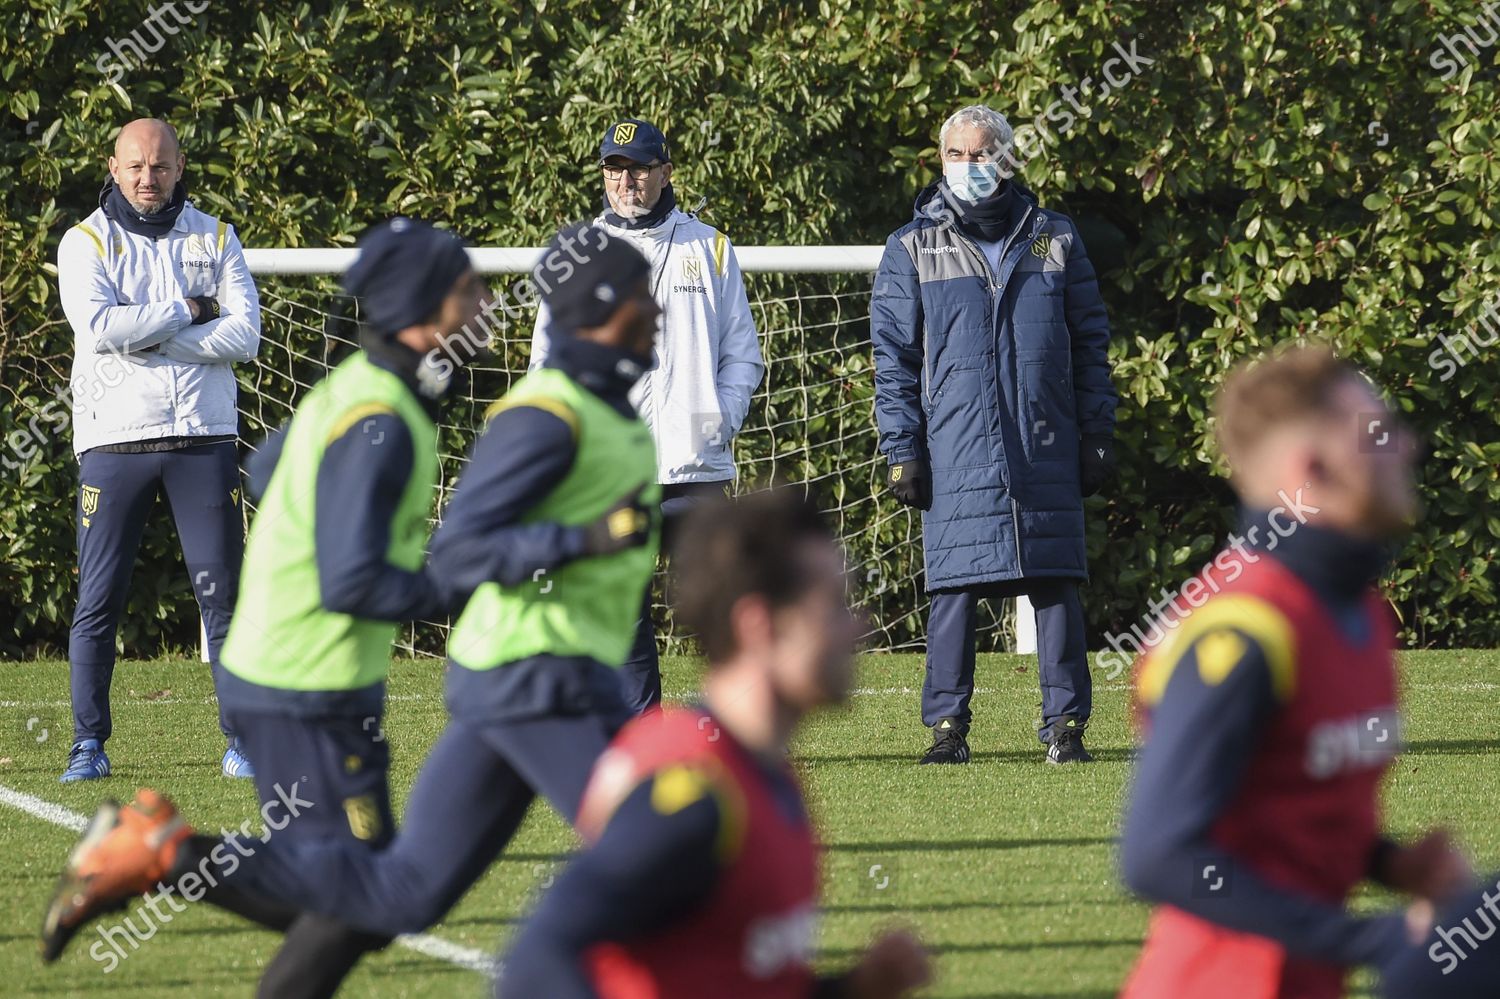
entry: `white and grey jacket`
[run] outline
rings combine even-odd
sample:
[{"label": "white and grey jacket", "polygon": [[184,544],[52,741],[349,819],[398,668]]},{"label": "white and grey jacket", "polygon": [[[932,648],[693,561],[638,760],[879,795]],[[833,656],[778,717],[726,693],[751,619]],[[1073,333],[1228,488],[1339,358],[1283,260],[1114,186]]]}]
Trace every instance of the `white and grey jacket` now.
[{"label": "white and grey jacket", "polygon": [[[737,476],[731,443],[743,424],[765,368],[741,272],[732,246],[723,232],[674,207],[659,224],[648,229],[624,229],[597,218],[595,222],[611,235],[631,242],[650,261],[652,290],[663,314],[655,367],[634,386],[629,397],[652,432],[658,454],[658,477],[661,484],[726,481]],[[549,316],[544,304],[537,315],[529,368],[536,370],[547,357]]]},{"label": "white and grey jacket", "polygon": [[[65,233],[59,245],[57,263],[61,305],[75,335],[71,386],[75,454],[103,445],[147,441],[168,437],[233,435],[237,432],[235,363],[256,357],[261,330],[258,294],[233,228],[187,204],[166,236],[154,239],[127,231],[99,209]],[[187,298],[210,296],[219,302],[220,317],[193,326]]]}]

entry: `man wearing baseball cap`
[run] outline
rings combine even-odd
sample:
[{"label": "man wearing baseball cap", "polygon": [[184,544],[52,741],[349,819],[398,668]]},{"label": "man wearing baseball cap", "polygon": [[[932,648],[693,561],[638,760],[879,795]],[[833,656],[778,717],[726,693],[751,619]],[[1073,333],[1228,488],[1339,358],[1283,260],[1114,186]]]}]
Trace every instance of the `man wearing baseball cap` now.
[{"label": "man wearing baseball cap", "polygon": [[[649,262],[649,288],[663,315],[654,364],[635,385],[629,396],[653,436],[657,452],[657,480],[662,486],[663,547],[669,546],[677,522],[696,499],[723,492],[736,475],[731,442],[742,426],[765,367],[734,247],[723,233],[680,208],[672,185],[673,165],[667,139],[653,123],[637,118],[624,118],[608,126],[598,150],[603,186],[602,211],[593,224],[612,238],[632,244]],[[649,586],[644,596],[634,646],[620,672],[628,703],[637,713],[661,701],[660,678]],[[544,300],[537,317],[530,368],[542,368],[553,348],[556,318]]]}]

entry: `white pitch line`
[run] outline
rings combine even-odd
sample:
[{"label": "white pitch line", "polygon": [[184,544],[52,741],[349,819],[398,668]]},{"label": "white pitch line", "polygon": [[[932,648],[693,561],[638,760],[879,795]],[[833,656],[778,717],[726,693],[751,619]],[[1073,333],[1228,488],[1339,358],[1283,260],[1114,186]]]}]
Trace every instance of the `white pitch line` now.
[{"label": "white pitch line", "polygon": [[[67,700],[32,701],[22,701],[0,700],[0,708],[26,708],[71,709],[71,701]],[[132,706],[143,705],[214,704],[217,700],[212,695],[199,698],[190,698],[186,699],[174,697],[154,698],[144,699],[133,703]],[[434,699],[434,695],[418,694],[402,694],[398,695],[386,695],[386,702],[420,701]]]},{"label": "white pitch line", "polygon": [[55,825],[77,832],[82,832],[88,824],[87,817],[64,807],[2,785],[0,785],[0,804],[5,804]]},{"label": "white pitch line", "polygon": [[415,952],[493,977],[496,971],[495,956],[430,935],[421,934],[417,935],[405,935],[397,938],[398,943]]},{"label": "white pitch line", "polygon": [[[495,964],[492,955],[427,934],[399,936],[395,942],[413,951],[470,970],[493,976]],[[6,805],[55,825],[81,833],[88,823],[87,816],[43,799],[0,784],[0,804]]]}]

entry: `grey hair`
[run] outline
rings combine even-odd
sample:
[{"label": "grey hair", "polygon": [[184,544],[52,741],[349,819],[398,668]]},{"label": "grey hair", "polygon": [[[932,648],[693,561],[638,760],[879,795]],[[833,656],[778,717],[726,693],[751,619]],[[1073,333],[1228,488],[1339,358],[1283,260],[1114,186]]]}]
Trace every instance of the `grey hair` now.
[{"label": "grey hair", "polygon": [[1013,129],[1005,117],[994,109],[983,105],[970,105],[960,109],[947,118],[940,129],[939,142],[940,151],[946,148],[947,136],[953,128],[965,126],[975,126],[985,131],[989,137],[988,145],[995,148],[995,154],[997,158],[1011,147],[1013,140]]}]

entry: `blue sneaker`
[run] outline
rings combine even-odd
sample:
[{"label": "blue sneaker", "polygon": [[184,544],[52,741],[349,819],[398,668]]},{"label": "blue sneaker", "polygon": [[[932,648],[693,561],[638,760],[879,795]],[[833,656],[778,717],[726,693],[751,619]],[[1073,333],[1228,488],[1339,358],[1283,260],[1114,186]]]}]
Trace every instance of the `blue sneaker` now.
[{"label": "blue sneaker", "polygon": [[225,777],[244,779],[254,778],[255,773],[253,766],[248,758],[242,753],[236,740],[229,743],[222,760],[222,772]]},{"label": "blue sneaker", "polygon": [[60,779],[61,783],[100,779],[109,776],[111,772],[110,762],[99,741],[94,738],[77,741],[71,748],[67,767]]}]

